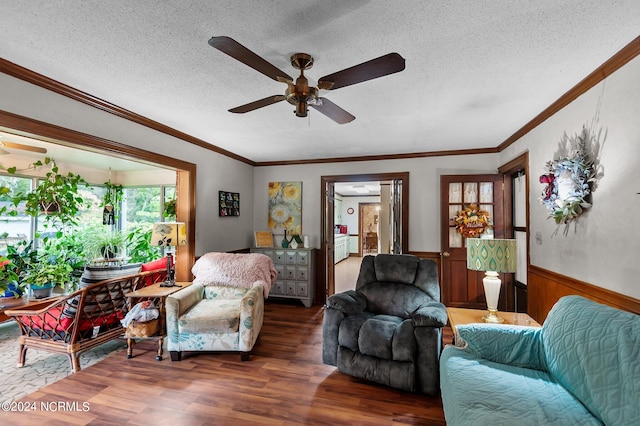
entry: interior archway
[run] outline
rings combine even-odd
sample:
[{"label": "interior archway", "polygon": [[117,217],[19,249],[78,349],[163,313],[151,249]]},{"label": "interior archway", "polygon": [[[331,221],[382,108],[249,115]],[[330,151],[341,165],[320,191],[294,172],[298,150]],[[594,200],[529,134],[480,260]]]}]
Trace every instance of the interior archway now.
[{"label": "interior archway", "polygon": [[[176,215],[178,220],[187,224],[188,241],[195,242],[195,191],[196,165],[188,162],[144,150],[58,126],[0,110],[0,130],[56,144],[64,145],[92,152],[98,152],[118,158],[131,158],[152,164],[160,165],[176,171],[176,191],[179,195],[176,204]],[[181,281],[188,281],[192,279],[190,270],[195,258],[195,244],[176,247],[176,280]]]}]

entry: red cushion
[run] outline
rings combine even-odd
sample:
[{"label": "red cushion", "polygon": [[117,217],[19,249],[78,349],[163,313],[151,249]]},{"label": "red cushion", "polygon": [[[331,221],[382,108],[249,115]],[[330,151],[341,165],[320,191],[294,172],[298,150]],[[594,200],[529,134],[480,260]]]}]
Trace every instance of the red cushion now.
[{"label": "red cushion", "polygon": [[[167,260],[166,257],[164,257],[147,263],[143,263],[141,266],[141,272],[152,271],[163,269],[166,269],[167,264]],[[173,256],[172,258],[172,267],[173,265]]]},{"label": "red cushion", "polygon": [[[166,270],[167,263],[167,259],[168,258],[164,257],[141,265],[141,272],[152,271]],[[154,282],[153,277],[147,276],[142,278],[142,288],[153,284]],[[156,282],[166,280],[166,273],[161,277],[156,277]],[[173,256],[171,256],[171,265],[173,268]]]},{"label": "red cushion", "polygon": [[[54,330],[58,332],[68,331],[73,322],[74,318],[62,315],[62,307],[56,307],[40,316],[30,316],[24,315],[21,319],[23,323],[30,327],[45,330]],[[114,312],[105,316],[92,319],[84,319],[79,323],[80,331],[85,331],[91,329],[95,326],[109,326],[120,320],[124,317],[122,312]]]}]

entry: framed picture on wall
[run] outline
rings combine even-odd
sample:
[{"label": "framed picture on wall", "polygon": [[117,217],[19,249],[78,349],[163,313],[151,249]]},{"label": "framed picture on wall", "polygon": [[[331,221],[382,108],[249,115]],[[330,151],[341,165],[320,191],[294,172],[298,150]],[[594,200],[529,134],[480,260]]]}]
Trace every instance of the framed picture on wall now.
[{"label": "framed picture on wall", "polygon": [[219,191],[219,216],[221,217],[240,216],[239,201],[239,193],[230,192],[224,191]]}]

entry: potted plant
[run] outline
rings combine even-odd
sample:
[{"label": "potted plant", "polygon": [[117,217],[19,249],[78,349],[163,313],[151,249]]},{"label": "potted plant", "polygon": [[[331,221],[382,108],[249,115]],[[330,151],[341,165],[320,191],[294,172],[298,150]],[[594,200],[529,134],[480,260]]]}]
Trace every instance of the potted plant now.
[{"label": "potted plant", "polygon": [[71,275],[66,288],[67,291],[75,291],[82,275],[86,261],[84,251],[84,247],[81,235],[77,232],[66,232],[54,238],[45,238],[42,252],[46,254],[49,261],[55,260],[57,262],[62,262],[70,266],[72,270]]},{"label": "potted plant", "polygon": [[71,275],[73,271],[73,267],[67,263],[63,257],[59,257],[45,253],[36,257],[36,262],[30,262],[27,268],[21,275],[21,281],[29,286],[32,296],[37,299],[51,296],[52,289],[57,286],[63,288],[71,279]]},{"label": "potted plant", "polygon": [[111,259],[116,257],[124,252],[125,242],[125,236],[121,231],[115,230],[101,230],[97,228],[90,228],[85,231],[83,238],[83,255],[88,262],[100,258]]},{"label": "potted plant", "polygon": [[17,272],[12,260],[5,256],[0,256],[0,308],[4,309],[18,306],[26,302],[23,298],[24,293],[20,285]]},{"label": "potted plant", "polygon": [[[43,161],[39,160],[31,164],[34,169],[43,166],[51,166],[50,170],[46,173],[44,178],[37,187],[28,192],[19,192],[13,196],[14,210],[21,202],[25,202],[25,212],[34,217],[41,213],[47,214],[46,220],[52,220],[56,218],[64,224],[77,225],[77,219],[79,211],[84,208],[88,208],[78,191],[80,185],[88,186],[87,182],[80,176],[70,172],[65,175],[60,173],[57,164],[53,159],[46,157]],[[15,174],[17,170],[16,166],[7,169],[8,174]]]},{"label": "potted plant", "polygon": [[19,296],[17,284],[18,284],[18,276],[15,270],[15,266],[9,258],[5,256],[0,256],[0,292],[4,292],[4,297],[17,297]]},{"label": "potted plant", "polygon": [[[29,264],[36,261],[36,252],[33,248],[32,242],[22,241],[15,244],[7,244],[7,254],[3,258],[4,267],[2,272],[0,272],[0,294],[4,290],[5,295],[13,298],[21,296],[26,288],[26,286],[20,279],[21,274],[27,269]],[[6,232],[2,235],[6,238]]]}]

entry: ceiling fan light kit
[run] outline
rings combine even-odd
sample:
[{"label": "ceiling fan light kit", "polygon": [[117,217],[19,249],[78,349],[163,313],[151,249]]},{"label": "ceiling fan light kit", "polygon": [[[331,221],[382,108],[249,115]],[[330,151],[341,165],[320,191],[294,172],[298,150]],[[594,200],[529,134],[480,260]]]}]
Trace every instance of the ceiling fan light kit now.
[{"label": "ceiling fan light kit", "polygon": [[405,69],[405,60],[397,53],[391,53],[320,78],[317,86],[310,86],[304,72],[313,66],[314,60],[311,55],[304,53],[296,53],[291,56],[290,61],[291,65],[300,72],[299,77],[295,80],[284,72],[228,36],[219,36],[210,38],[208,44],[215,48],[274,80],[288,85],[284,95],[274,95],[243,105],[228,110],[233,113],[246,113],[285,100],[296,107],[295,115],[299,117],[307,117],[309,105],[338,124],[345,124],[355,120],[354,116],[327,99],[319,96],[319,90],[333,90],[399,72]]}]

